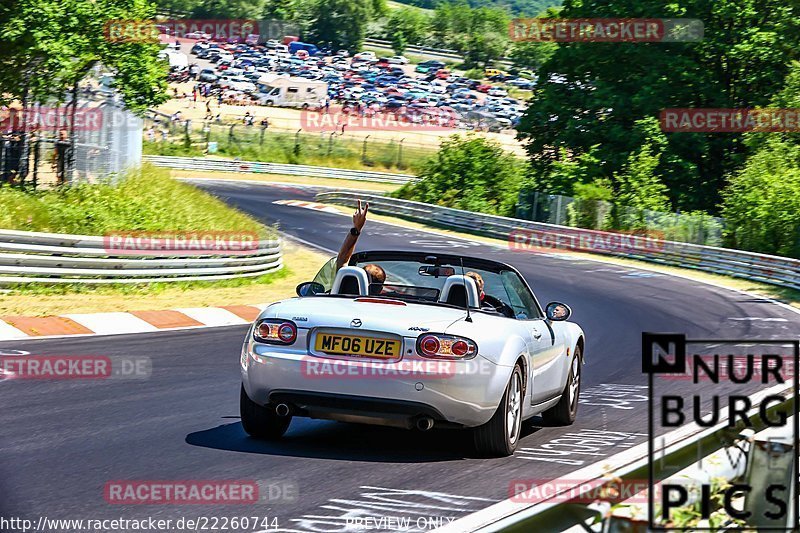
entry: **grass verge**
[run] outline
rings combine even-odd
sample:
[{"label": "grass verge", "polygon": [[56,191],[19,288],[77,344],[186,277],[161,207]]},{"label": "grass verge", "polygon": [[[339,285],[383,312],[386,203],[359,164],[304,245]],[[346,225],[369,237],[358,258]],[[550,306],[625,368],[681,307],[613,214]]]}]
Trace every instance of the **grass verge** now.
[{"label": "grass verge", "polygon": [[[428,160],[435,155],[438,145],[421,147],[389,140],[334,136],[311,133],[296,133],[269,131],[267,135],[261,136],[261,128],[240,128],[232,138],[227,130],[214,125],[208,140],[217,143],[217,152],[213,155],[221,157],[238,158],[243,160],[289,164],[297,164],[359,170],[405,173],[412,173],[421,169]],[[143,153],[148,155],[203,157],[206,145],[205,137],[192,136],[188,141],[184,136],[178,135],[171,142],[143,141]]]},{"label": "grass verge", "polygon": [[278,183],[290,185],[298,185],[355,189],[367,192],[391,192],[400,188],[401,184],[354,180],[325,178],[317,178],[305,176],[249,173],[192,171],[178,170],[171,170],[170,174],[174,178],[195,178],[213,180],[243,180],[270,183]]},{"label": "grass verge", "polygon": [[274,230],[263,225],[253,218],[230,207],[221,201],[195,187],[170,178],[169,171],[146,165],[115,182],[109,181],[92,184],[83,183],[59,188],[32,192],[6,186],[0,188],[0,228],[18,230],[93,235],[103,235],[111,232],[132,231],[227,231],[255,232],[262,237],[274,236]]},{"label": "grass verge", "polygon": [[263,303],[275,301],[295,295],[294,289],[299,282],[311,280],[328,257],[318,252],[284,240],[283,258],[285,266],[281,271],[255,278],[230,280],[216,282],[166,283],[101,286],[82,286],[70,285],[66,287],[40,285],[33,287],[21,288],[0,294],[0,315],[43,316],[76,313],[143,311],[181,308]]}]

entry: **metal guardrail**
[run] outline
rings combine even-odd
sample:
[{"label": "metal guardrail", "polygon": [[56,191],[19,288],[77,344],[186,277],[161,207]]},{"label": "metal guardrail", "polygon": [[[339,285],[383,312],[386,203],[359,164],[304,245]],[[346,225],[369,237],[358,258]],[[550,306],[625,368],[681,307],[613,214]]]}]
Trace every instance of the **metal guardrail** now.
[{"label": "metal guardrail", "polygon": [[[414,54],[423,55],[462,62],[464,59],[464,54],[452,49],[443,49],[414,45],[407,45],[406,52]],[[385,50],[394,51],[390,41],[378,39],[368,39],[363,40],[365,46]],[[500,58],[497,63],[509,67],[514,63],[508,58]]]},{"label": "metal guardrail", "polygon": [[310,177],[391,183],[407,183],[419,179],[414,175],[320,167],[313,166],[232,160],[167,156],[143,156],[144,161],[157,166],[185,170],[260,173],[305,176]]},{"label": "metal guardrail", "polygon": [[[523,252],[531,249],[531,240],[526,241],[526,231],[531,232],[538,242],[567,243],[566,247],[538,246],[537,250],[554,252],[577,251],[622,257],[660,264],[698,270],[800,290],[800,260],[730,249],[654,239],[636,241],[636,237],[624,234],[582,229],[472,212],[387,197],[382,195],[341,191],[330,191],[317,194],[317,199],[323,202],[353,205],[358,198],[368,201],[372,212],[398,216],[428,224],[465,230],[508,240],[511,248]],[[568,243],[606,243],[610,240],[619,239],[624,240],[627,236],[634,243],[630,246],[604,248],[580,245],[576,248],[570,248]]]},{"label": "metal guardrail", "polygon": [[238,254],[216,254],[211,251],[168,251],[164,255],[128,250],[107,249],[107,241],[104,237],[4,230],[0,230],[0,285],[19,283],[81,283],[90,284],[113,283],[135,283],[216,280],[259,276],[282,268],[281,244],[279,239],[258,241],[258,246]]}]

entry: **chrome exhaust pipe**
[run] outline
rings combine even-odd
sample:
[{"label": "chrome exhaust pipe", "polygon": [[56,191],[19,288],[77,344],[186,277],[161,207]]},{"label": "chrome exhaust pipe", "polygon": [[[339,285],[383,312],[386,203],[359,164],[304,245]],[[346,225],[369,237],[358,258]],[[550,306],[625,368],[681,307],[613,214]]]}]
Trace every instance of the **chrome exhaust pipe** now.
[{"label": "chrome exhaust pipe", "polygon": [[416,424],[417,429],[421,431],[427,431],[433,428],[434,424],[434,420],[428,416],[423,416],[418,418]]},{"label": "chrome exhaust pipe", "polygon": [[290,411],[290,407],[286,404],[285,403],[281,403],[276,406],[275,411],[277,415],[281,417],[285,417],[289,415]]}]

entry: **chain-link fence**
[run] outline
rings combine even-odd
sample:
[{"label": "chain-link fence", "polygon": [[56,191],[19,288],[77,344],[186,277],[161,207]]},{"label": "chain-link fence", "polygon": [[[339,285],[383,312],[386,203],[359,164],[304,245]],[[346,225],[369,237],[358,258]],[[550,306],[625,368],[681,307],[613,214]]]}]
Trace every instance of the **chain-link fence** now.
[{"label": "chain-link fence", "polygon": [[0,182],[35,187],[82,181],[91,181],[115,175],[141,163],[143,121],[125,109],[117,97],[96,92],[84,91],[74,107],[69,99],[65,104],[44,105],[36,104],[25,110],[18,106],[3,110],[0,139]]},{"label": "chain-link fence", "polygon": [[642,231],[662,239],[712,246],[721,246],[724,227],[724,219],[701,213],[677,213],[643,210],[622,206],[618,206],[606,201],[580,199],[561,195],[542,193],[534,191],[522,191],[519,196],[516,216],[523,219],[553,224],[599,230],[619,230],[637,232]]},{"label": "chain-link fence", "polygon": [[150,113],[145,120],[145,149],[148,154],[163,155],[201,156],[207,154],[235,157],[247,160],[297,164],[344,167],[371,167],[377,170],[388,170],[417,171],[436,153],[438,146],[409,141],[401,136],[390,137],[368,134],[364,135],[344,134],[339,131],[310,132],[300,129],[286,129],[255,121],[253,125],[246,125],[241,122],[227,123],[211,121],[181,120],[165,114]]}]

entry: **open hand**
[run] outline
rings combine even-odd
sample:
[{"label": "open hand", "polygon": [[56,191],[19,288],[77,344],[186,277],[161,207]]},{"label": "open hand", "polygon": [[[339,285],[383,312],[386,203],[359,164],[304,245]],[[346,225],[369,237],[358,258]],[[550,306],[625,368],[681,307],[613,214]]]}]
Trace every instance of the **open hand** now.
[{"label": "open hand", "polygon": [[361,200],[359,198],[357,210],[353,213],[353,224],[356,229],[360,232],[365,224],[368,211],[369,207],[369,203],[365,203],[363,209]]}]

